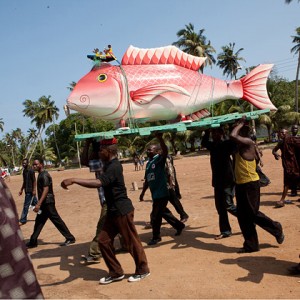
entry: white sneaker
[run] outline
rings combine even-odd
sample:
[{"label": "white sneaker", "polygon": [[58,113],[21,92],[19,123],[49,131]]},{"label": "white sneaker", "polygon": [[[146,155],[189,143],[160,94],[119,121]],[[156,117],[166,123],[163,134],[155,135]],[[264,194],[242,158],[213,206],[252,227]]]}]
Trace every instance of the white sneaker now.
[{"label": "white sneaker", "polygon": [[125,276],[126,275],[122,275],[118,277],[113,277],[109,276],[101,278],[99,281],[100,284],[109,284],[115,281],[121,281]]},{"label": "white sneaker", "polygon": [[128,278],[128,282],[134,282],[139,281],[149,276],[150,274],[150,272],[142,274],[135,274],[131,276]]}]

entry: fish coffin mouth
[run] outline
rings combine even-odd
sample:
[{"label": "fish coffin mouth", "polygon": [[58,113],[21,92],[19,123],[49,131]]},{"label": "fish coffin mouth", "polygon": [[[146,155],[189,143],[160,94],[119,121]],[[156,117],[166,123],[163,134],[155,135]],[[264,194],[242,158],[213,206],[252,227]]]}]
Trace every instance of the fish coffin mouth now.
[{"label": "fish coffin mouth", "polygon": [[80,107],[85,109],[86,108],[88,107],[90,103],[90,99],[88,95],[82,95],[81,97],[80,95],[79,103],[80,103],[79,105]]}]

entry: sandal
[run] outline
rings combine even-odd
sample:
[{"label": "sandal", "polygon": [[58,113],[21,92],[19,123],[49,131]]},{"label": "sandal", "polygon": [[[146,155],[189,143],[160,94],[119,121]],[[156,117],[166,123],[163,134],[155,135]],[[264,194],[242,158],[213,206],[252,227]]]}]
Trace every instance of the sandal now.
[{"label": "sandal", "polygon": [[277,203],[276,201],[275,208],[280,208],[285,206],[285,203],[282,201],[278,201]]},{"label": "sandal", "polygon": [[229,237],[233,234],[221,234],[219,235],[214,238],[216,240],[218,240]]}]

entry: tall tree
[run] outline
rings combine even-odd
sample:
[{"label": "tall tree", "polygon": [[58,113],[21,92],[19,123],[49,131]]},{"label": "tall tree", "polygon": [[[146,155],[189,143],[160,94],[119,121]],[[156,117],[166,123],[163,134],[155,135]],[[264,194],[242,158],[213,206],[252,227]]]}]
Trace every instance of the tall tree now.
[{"label": "tall tree", "polygon": [[196,56],[201,57],[206,57],[205,64],[200,68],[201,72],[203,72],[203,66],[208,66],[206,65],[212,66],[216,61],[213,55],[216,52],[214,48],[211,44],[210,40],[206,41],[208,40],[204,34],[205,29],[201,29],[198,33],[195,32],[193,24],[189,23],[188,25],[185,25],[185,28],[178,31],[177,33],[178,41],[172,43],[186,53]]},{"label": "tall tree", "polygon": [[[55,105],[54,101],[50,100],[51,96],[45,97],[47,96],[43,96],[38,99],[38,101],[26,100],[22,104],[26,107],[23,111],[24,115],[31,118],[31,123],[35,123],[38,130],[38,137],[42,142],[42,133],[47,123],[55,123],[55,119],[57,119],[59,114],[58,113],[59,109]],[[30,156],[29,160],[30,160],[37,144],[36,142],[35,146]],[[59,156],[59,149],[56,143],[58,154]],[[43,145],[41,142],[41,146]]]},{"label": "tall tree", "polygon": [[295,92],[295,111],[298,112],[298,108],[299,104],[298,99],[298,93],[299,89],[298,85],[299,81],[300,60],[300,27],[296,28],[296,34],[298,35],[292,36],[293,40],[293,43],[297,44],[291,49],[292,54],[293,53],[298,54],[298,61],[296,75],[296,80],[295,85],[296,83]]},{"label": "tall tree", "polygon": [[[287,4],[290,4],[293,0],[285,0],[286,5]],[[300,0],[297,1],[300,2]]]},{"label": "tall tree", "polygon": [[217,65],[222,69],[223,69],[223,75],[230,76],[231,79],[236,79],[236,75],[238,71],[241,67],[239,63],[240,61],[244,61],[245,62],[244,58],[239,56],[241,51],[245,48],[241,48],[235,52],[234,51],[235,43],[228,43],[230,44],[222,47],[222,52],[218,55],[217,59],[218,59]]}]

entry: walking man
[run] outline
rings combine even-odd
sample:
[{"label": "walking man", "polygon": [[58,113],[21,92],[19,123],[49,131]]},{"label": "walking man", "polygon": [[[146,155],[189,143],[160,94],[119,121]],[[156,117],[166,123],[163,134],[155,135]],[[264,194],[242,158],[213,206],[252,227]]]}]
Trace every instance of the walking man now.
[{"label": "walking man", "polygon": [[48,219],[52,222],[59,231],[66,239],[64,243],[60,244],[60,246],[67,246],[71,244],[75,243],[75,237],[71,233],[66,225],[58,213],[55,206],[55,199],[53,191],[52,178],[48,172],[44,168],[42,160],[36,159],[33,163],[34,169],[38,171],[37,185],[38,197],[38,201],[33,211],[37,213],[35,221],[34,230],[29,242],[26,244],[27,248],[32,248],[37,247],[38,243],[37,240],[44,226]]},{"label": "walking man", "polygon": [[212,136],[212,141],[209,141],[210,130],[206,130],[202,140],[202,147],[204,147],[210,151],[210,159],[212,174],[212,185],[214,188],[215,205],[219,216],[219,222],[220,234],[214,238],[217,240],[228,237],[232,235],[232,232],[228,216],[228,212],[235,216],[236,216],[236,207],[233,201],[235,184],[234,179],[233,163],[231,157],[236,147],[235,143],[230,140],[224,140],[224,132],[222,128],[216,128],[211,130]]},{"label": "walking man", "polygon": [[282,244],[284,240],[284,236],[281,224],[274,221],[261,212],[259,211],[260,201],[260,192],[259,177],[256,171],[256,155],[255,144],[250,137],[250,130],[249,126],[246,126],[246,119],[244,116],[237,124],[232,131],[230,136],[236,143],[238,148],[235,157],[236,198],[237,202],[237,217],[244,239],[243,247],[237,253],[247,253],[259,251],[259,246],[258,237],[256,229],[256,224],[271,234],[276,238],[277,243]]},{"label": "walking man", "polygon": [[102,174],[96,179],[89,179],[69,178],[62,181],[61,185],[64,189],[73,184],[77,184],[84,187],[91,188],[96,188],[103,187],[107,204],[107,215],[102,229],[99,234],[99,244],[102,256],[109,270],[108,276],[101,278],[99,284],[108,284],[113,282],[122,280],[125,276],[119,261],[117,260],[113,243],[114,239],[119,232],[122,236],[125,244],[128,251],[134,259],[135,265],[135,273],[127,279],[131,282],[139,281],[150,275],[146,256],[134,223],[134,208],[130,199],[128,198],[124,180],[122,165],[117,158],[118,153],[117,148],[117,140],[113,139],[100,141],[100,158],[105,164]]},{"label": "walking man", "polygon": [[180,235],[185,226],[185,224],[177,219],[167,207],[170,196],[168,186],[168,180],[166,172],[166,160],[168,153],[168,149],[162,137],[161,132],[155,135],[159,141],[160,145],[150,145],[146,152],[149,158],[146,166],[145,175],[145,180],[142,191],[140,195],[140,201],[142,201],[146,190],[149,186],[151,193],[153,202],[151,215],[152,235],[152,239],[148,243],[148,245],[154,245],[161,241],[160,231],[163,217],[176,231],[175,236]]},{"label": "walking man", "polygon": [[21,188],[19,192],[19,196],[21,196],[24,190],[25,192],[25,196],[23,208],[20,220],[19,221],[19,225],[21,226],[26,224],[27,222],[27,217],[30,205],[35,206],[37,202],[36,193],[36,180],[35,173],[33,169],[29,167],[29,162],[27,158],[25,158],[22,163],[23,169],[23,183]]}]

